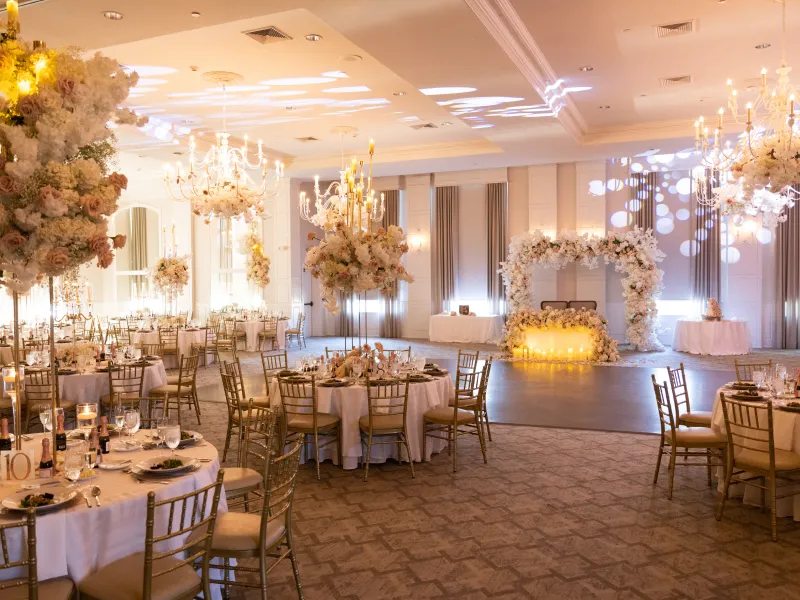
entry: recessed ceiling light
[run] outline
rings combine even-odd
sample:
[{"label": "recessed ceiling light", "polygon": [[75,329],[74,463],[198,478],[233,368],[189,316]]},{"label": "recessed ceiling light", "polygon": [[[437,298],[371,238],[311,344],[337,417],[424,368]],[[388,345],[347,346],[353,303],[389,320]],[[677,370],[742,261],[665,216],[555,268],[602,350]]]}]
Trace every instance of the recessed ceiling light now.
[{"label": "recessed ceiling light", "polygon": [[419,90],[422,93],[427,96],[434,96],[467,93],[476,91],[476,88],[470,87],[435,87],[431,88],[423,88]]},{"label": "recessed ceiling light", "polygon": [[472,129],[481,129],[494,127],[494,125],[492,124],[480,124],[472,126]]},{"label": "recessed ceiling light", "polygon": [[115,11],[104,11],[103,14],[104,17],[110,20],[122,20],[123,18],[123,14]]},{"label": "recessed ceiling light", "polygon": [[195,18],[199,18],[201,15],[201,13],[196,11],[193,11],[191,14],[191,16]]},{"label": "recessed ceiling light", "polygon": [[348,78],[348,75],[341,71],[338,70],[334,71],[330,71],[322,73],[323,78],[324,77],[343,78]]},{"label": "recessed ceiling light", "polygon": [[598,108],[602,110],[605,110],[610,109],[610,106],[608,105],[600,105]]},{"label": "recessed ceiling light", "polygon": [[339,59],[345,62],[357,62],[362,60],[362,56],[355,54],[350,54],[339,57],[341,58]]},{"label": "recessed ceiling light", "polygon": [[766,49],[772,46],[771,45],[770,43],[761,43],[757,45],[756,44],[755,48],[760,50],[762,49]]},{"label": "recessed ceiling light", "polygon": [[312,42],[316,42],[322,40],[322,36],[318,34],[312,34],[307,34],[305,37],[306,40]]},{"label": "recessed ceiling light", "polygon": [[589,65],[587,65],[579,67],[579,71],[584,72],[588,72],[593,71],[594,68],[593,67]]},{"label": "recessed ceiling light", "polygon": [[393,92],[393,95],[396,96],[402,96],[406,95],[406,92],[402,91],[396,91],[398,92]]}]

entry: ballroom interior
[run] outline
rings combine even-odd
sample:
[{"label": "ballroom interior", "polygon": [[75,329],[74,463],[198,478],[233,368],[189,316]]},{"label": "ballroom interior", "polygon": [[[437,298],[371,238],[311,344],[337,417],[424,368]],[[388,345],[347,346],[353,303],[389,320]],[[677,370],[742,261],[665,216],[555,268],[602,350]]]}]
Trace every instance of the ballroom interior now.
[{"label": "ballroom interior", "polygon": [[800,100],[791,67],[800,60],[800,0],[227,0],[0,0],[0,467],[0,600],[364,599],[749,599],[800,597],[800,336]]}]

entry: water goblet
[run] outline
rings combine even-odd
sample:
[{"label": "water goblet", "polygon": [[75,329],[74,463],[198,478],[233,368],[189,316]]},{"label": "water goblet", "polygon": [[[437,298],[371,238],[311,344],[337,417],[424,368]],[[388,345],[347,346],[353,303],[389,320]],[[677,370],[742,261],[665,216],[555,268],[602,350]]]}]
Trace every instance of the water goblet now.
[{"label": "water goblet", "polygon": [[178,424],[171,423],[164,427],[164,437],[166,445],[171,450],[173,455],[175,450],[180,445],[181,430]]}]

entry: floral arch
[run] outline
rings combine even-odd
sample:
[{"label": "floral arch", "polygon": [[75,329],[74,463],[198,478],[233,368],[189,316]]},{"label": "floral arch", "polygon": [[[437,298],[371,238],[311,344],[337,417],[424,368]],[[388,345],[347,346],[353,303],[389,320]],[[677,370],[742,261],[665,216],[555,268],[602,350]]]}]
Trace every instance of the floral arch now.
[{"label": "floral arch", "polygon": [[538,230],[514,237],[511,241],[507,260],[501,264],[500,272],[504,280],[509,313],[534,310],[530,276],[531,268],[536,265],[560,269],[573,262],[578,262],[589,268],[597,268],[601,258],[606,264],[614,262],[616,271],[627,273],[622,281],[625,310],[627,341],[640,351],[664,350],[657,338],[657,311],[656,300],[661,295],[663,272],[655,265],[666,256],[658,248],[652,231],[637,227],[624,233],[610,232],[604,236],[579,235],[575,232],[562,232],[558,238],[550,238]]}]

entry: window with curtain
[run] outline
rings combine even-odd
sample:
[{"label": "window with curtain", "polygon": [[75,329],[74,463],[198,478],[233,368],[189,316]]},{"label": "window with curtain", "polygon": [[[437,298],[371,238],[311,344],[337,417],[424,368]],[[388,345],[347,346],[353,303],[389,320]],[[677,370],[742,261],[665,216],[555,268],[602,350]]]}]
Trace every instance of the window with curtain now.
[{"label": "window with curtain", "polygon": [[[721,248],[720,213],[718,209],[697,204],[695,195],[692,195],[692,204],[693,240],[696,244],[696,252],[693,257],[691,272],[692,294],[692,301],[696,308],[703,312],[707,298],[719,298],[721,290]],[[707,185],[711,188],[714,184],[709,176]],[[712,195],[709,188],[709,195]]]},{"label": "window with curtain", "polygon": [[[381,324],[381,336],[393,338],[401,336],[401,332],[403,316],[398,291],[398,284],[396,281],[392,289],[384,297],[384,312]],[[399,225],[400,203],[400,195],[399,190],[384,191],[385,210],[381,224],[385,229],[392,225]]]},{"label": "window with curtain", "polygon": [[631,173],[630,178],[631,183],[630,187],[631,195],[629,203],[629,208],[632,218],[632,224],[643,229],[650,229],[655,231],[655,199],[657,180],[657,175],[654,171],[649,173]]},{"label": "window with curtain", "polygon": [[800,349],[800,208],[796,205],[788,210],[787,221],[778,225],[775,238],[776,248],[776,304],[774,324],[775,347],[786,349]]},{"label": "window with curtain", "polygon": [[500,267],[500,263],[506,260],[508,241],[507,237],[508,189],[507,183],[492,183],[487,186],[487,225],[488,229],[487,276],[487,298],[494,314],[505,315],[505,289],[502,278],[498,271]]},{"label": "window with curtain", "polygon": [[432,300],[431,308],[433,315],[449,309],[451,301],[457,298],[459,214],[458,207],[458,187],[454,186],[437,187],[433,203],[431,232]]},{"label": "window with curtain", "polygon": [[250,306],[253,302],[253,294],[246,277],[246,256],[237,251],[237,242],[246,231],[247,225],[243,220],[220,217],[214,221],[215,225],[215,235],[214,239],[216,248],[212,255],[212,283],[211,304],[212,308],[218,308],[235,303],[244,306]]}]

